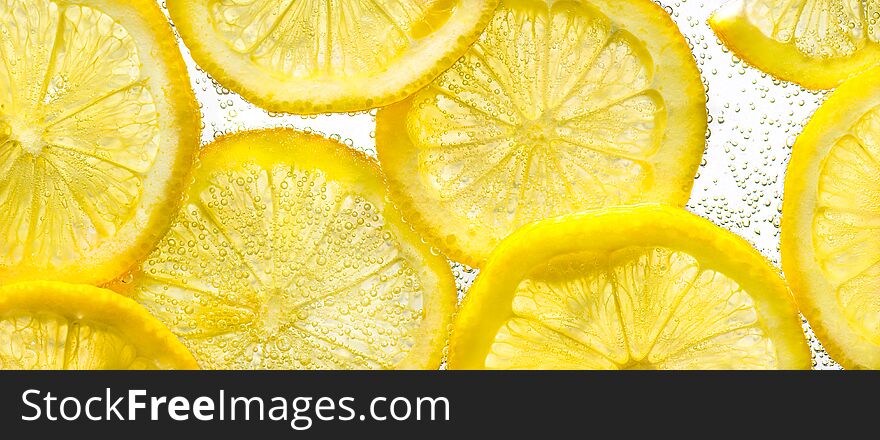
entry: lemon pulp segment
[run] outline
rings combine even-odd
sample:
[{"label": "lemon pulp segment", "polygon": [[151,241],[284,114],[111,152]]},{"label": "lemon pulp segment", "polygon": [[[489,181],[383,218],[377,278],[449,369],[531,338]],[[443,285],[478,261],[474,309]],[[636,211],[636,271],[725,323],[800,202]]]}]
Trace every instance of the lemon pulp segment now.
[{"label": "lemon pulp segment", "polygon": [[417,90],[453,63],[480,33],[498,0],[173,0],[168,2],[169,11],[197,62],[222,83],[252,101],[270,110],[303,113],[358,111],[389,104]]},{"label": "lemon pulp segment", "polygon": [[849,367],[880,368],[880,239],[880,112],[880,67],[844,83],[815,114],[796,143],[786,181],[783,209],[782,236],[783,265],[805,315],[829,352],[836,360]]},{"label": "lemon pulp segment", "polygon": [[622,3],[599,0],[581,1],[510,0],[503,3],[481,37],[452,68],[412,97],[379,111],[377,118],[377,151],[395,197],[405,214],[453,258],[479,266],[498,242],[521,225],[551,216],[605,206],[650,201],[685,204],[703,150],[706,121],[705,98],[698,70],[683,38],[665,12],[651,1],[631,0]]},{"label": "lemon pulp segment", "polygon": [[204,368],[334,369],[351,368],[437,368],[456,297],[451,273],[444,259],[431,253],[385,200],[384,185],[376,163],[336,142],[288,130],[245,132],[221,139],[206,148],[188,198],[172,229],[134,277],[132,294],[185,342]]},{"label": "lemon pulp segment", "polygon": [[30,282],[8,285],[0,288],[0,349],[0,369],[197,369],[196,362],[182,344],[160,323],[135,302],[111,291],[90,286],[53,282]]},{"label": "lemon pulp segment", "polygon": [[465,299],[452,334],[449,362],[450,368],[479,369],[771,369],[810,368],[810,355],[793,301],[780,277],[758,253],[741,239],[682,210],[667,207],[644,205],[573,214],[533,224],[510,236],[496,250]]},{"label": "lemon pulp segment", "polygon": [[96,283],[109,281],[145,254],[158,238],[180,193],[179,183],[191,165],[198,139],[198,112],[180,56],[166,20],[153,2],[104,0],[59,1],[37,0],[2,0],[0,6],[0,212],[0,282],[39,278]]},{"label": "lemon pulp segment", "polygon": [[710,19],[709,23],[723,42],[745,61],[781,79],[794,82],[813,89],[826,89],[835,87],[842,81],[880,62],[880,0],[731,0],[723,5]]}]

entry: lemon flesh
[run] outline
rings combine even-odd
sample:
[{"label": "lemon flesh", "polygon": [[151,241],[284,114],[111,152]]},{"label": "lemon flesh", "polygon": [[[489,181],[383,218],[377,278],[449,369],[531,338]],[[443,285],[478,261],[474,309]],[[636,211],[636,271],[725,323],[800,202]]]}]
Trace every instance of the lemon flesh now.
[{"label": "lemon flesh", "polygon": [[876,68],[844,83],[817,112],[797,141],[787,177],[783,210],[782,235],[783,264],[803,311],[830,354],[847,367],[880,368],[880,235],[880,97],[880,68]]},{"label": "lemon flesh", "polygon": [[223,84],[269,110],[300,113],[359,111],[392,103],[417,90],[451,65],[480,33],[498,0],[440,0],[424,1],[402,0],[173,0],[168,2],[169,11],[196,61]]},{"label": "lemon flesh", "polygon": [[835,87],[842,81],[880,62],[880,0],[731,0],[723,5],[710,19],[709,23],[724,43],[745,61],[781,79],[794,82],[813,89],[826,89]]},{"label": "lemon flesh", "polygon": [[880,231],[878,221],[880,214],[880,163],[880,105],[870,110],[851,127],[849,135],[841,138],[832,146],[819,174],[818,199],[812,227],[813,246],[823,274],[835,289],[839,303],[849,321],[866,337],[874,343],[880,344],[880,303],[875,299],[880,291]]},{"label": "lemon flesh", "polygon": [[392,188],[392,194],[408,216],[451,257],[472,265],[480,265],[499,241],[524,224],[547,217],[598,207],[647,201],[685,204],[703,149],[706,124],[705,98],[698,70],[684,40],[666,13],[654,3],[640,0],[626,1],[626,9],[605,1],[553,1],[513,0],[504,2],[479,40],[451,69],[409,99],[379,111],[377,118],[377,151]]},{"label": "lemon flesh", "polygon": [[505,240],[484,268],[465,300],[454,327],[449,362],[451,368],[478,369],[783,369],[810,368],[810,356],[793,302],[782,280],[760,255],[739,238],[684,211],[657,205],[606,209],[547,220],[524,228]]},{"label": "lemon flesh", "polygon": [[0,289],[0,349],[0,369],[190,369],[197,368],[196,362],[176,338],[136,303],[113,292],[89,286],[52,282],[32,282],[9,285]]},{"label": "lemon flesh", "polygon": [[144,255],[155,242],[180,193],[179,182],[190,166],[197,143],[198,115],[185,70],[166,22],[154,3],[142,1],[89,0],[66,2],[39,0],[9,0],[0,4],[0,151],[0,243],[0,281],[41,278],[97,283],[112,279]]},{"label": "lemon flesh", "polygon": [[207,148],[188,199],[170,232],[134,276],[132,294],[184,341],[204,367],[247,369],[325,369],[438,368],[448,322],[456,301],[454,283],[445,260],[431,253],[384,200],[384,184],[374,162],[336,142],[287,130],[244,133],[224,138]]}]

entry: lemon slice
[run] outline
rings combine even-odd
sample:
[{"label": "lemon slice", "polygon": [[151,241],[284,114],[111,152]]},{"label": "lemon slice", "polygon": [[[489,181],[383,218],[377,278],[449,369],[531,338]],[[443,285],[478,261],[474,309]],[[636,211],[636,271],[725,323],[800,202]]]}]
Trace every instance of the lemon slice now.
[{"label": "lemon slice", "polygon": [[290,130],[250,131],[222,138],[205,149],[182,211],[169,233],[124,288],[177,334],[205,368],[314,369],[438,368],[448,326],[456,301],[454,281],[446,260],[432,252],[400,218],[399,213],[385,201],[385,185],[375,161],[336,142]]},{"label": "lemon slice", "polygon": [[167,5],[172,18],[195,60],[220,83],[258,105],[272,111],[298,113],[344,112],[365,110],[398,101],[422,87],[451,65],[479,35],[497,4],[495,0],[168,0]]},{"label": "lemon slice", "polygon": [[797,140],[786,176],[782,220],[782,264],[801,309],[829,354],[846,367],[880,369],[880,177],[880,66],[843,83],[817,111]]},{"label": "lemon slice", "polygon": [[47,279],[98,284],[113,279],[147,254],[167,228],[180,196],[182,183],[192,164],[199,137],[199,114],[183,62],[166,19],[152,0],[81,0],[77,1],[9,0],[0,5],[0,213],[0,283],[34,279]]},{"label": "lemon slice", "polygon": [[394,198],[406,216],[452,258],[479,267],[498,242],[520,226],[542,218],[604,206],[654,201],[680,205],[686,203],[704,147],[707,121],[704,92],[699,73],[686,42],[663,8],[648,0],[614,0],[564,1],[505,0],[479,40],[453,67],[413,97],[378,112],[376,146]]},{"label": "lemon slice", "polygon": [[710,25],[725,45],[746,62],[780,79],[797,83],[809,89],[828,89],[836,87],[842,81],[880,62],[880,0],[730,0],[709,18]]},{"label": "lemon slice", "polygon": [[776,270],[743,239],[683,210],[654,204],[606,209],[554,218],[522,228],[502,243],[479,275],[465,299],[453,329],[449,357],[449,368],[466,369],[792,369],[811,367],[810,354],[793,300]]},{"label": "lemon slice", "polygon": [[191,354],[165,327],[135,302],[111,291],[85,285],[37,281],[10,285],[0,288],[0,349],[0,369],[196,369],[197,365]]}]

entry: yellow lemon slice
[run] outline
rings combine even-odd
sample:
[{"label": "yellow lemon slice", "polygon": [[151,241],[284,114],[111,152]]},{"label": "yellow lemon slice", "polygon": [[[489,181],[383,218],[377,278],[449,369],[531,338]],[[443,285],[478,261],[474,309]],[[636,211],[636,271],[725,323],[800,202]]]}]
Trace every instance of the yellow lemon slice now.
[{"label": "yellow lemon slice", "polygon": [[195,60],[220,83],[260,106],[277,112],[310,113],[358,111],[393,103],[418,90],[451,65],[479,35],[497,4],[497,0],[324,0],[309,1],[289,0],[168,0],[167,5],[172,18]]},{"label": "yellow lemon slice", "polygon": [[124,288],[163,322],[189,347],[204,368],[314,369],[438,368],[456,298],[455,284],[447,261],[430,250],[385,200],[385,185],[375,161],[334,141],[289,130],[244,132],[221,139],[205,148],[186,202],[171,230]]},{"label": "yellow lemon slice", "polygon": [[810,354],[793,300],[777,271],[743,239],[683,210],[663,206],[642,205],[601,210],[549,219],[523,228],[503,242],[489,260],[465,298],[452,333],[449,356],[449,368],[464,369],[793,369],[811,368]]},{"label": "yellow lemon slice", "polygon": [[724,4],[709,20],[710,25],[725,45],[746,62],[780,79],[793,82],[811,89],[832,89],[844,80],[880,62],[880,0],[731,0]]},{"label": "yellow lemon slice", "polygon": [[194,369],[198,366],[192,356],[174,335],[137,303],[111,291],[86,285],[38,281],[4,286],[0,291],[0,369]]},{"label": "yellow lemon slice", "polygon": [[847,368],[880,368],[880,66],[843,83],[817,111],[795,143],[785,183],[782,224],[782,264],[801,309],[824,346],[834,359]]},{"label": "yellow lemon slice", "polygon": [[70,1],[10,0],[0,3],[0,213],[0,284],[36,278],[99,284],[113,279],[147,254],[166,230],[180,197],[186,173],[191,169],[199,134],[199,114],[183,62],[166,19],[154,2],[147,0],[74,0]]},{"label": "yellow lemon slice", "polygon": [[479,267],[499,241],[524,224],[547,217],[599,207],[642,202],[686,203],[704,147],[707,120],[704,91],[698,70],[683,36],[663,9],[649,0],[597,0],[573,1],[505,0],[479,40],[453,67],[411,98],[378,111],[376,146],[394,198],[406,216],[452,258]]}]

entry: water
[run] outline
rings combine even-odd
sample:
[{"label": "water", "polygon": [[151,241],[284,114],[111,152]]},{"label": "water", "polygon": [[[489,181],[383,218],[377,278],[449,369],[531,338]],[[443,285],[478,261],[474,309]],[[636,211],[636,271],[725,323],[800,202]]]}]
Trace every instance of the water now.
[{"label": "water", "polygon": [[[676,22],[689,43],[702,73],[708,99],[709,125],[706,150],[687,209],[741,236],[751,243],[778,268],[780,259],[779,240],[784,175],[794,141],[811,115],[828,93],[808,91],[796,85],[779,81],[744,64],[723,47],[705,22],[711,13],[721,4],[721,0],[658,0]],[[284,126],[320,133],[375,156],[375,111],[353,114],[335,114],[304,116],[269,113],[249,103],[237,94],[224,88],[195,65],[182,43],[183,56],[189,68],[192,84],[201,107],[203,123],[201,140],[206,143],[223,134],[247,129]],[[804,326],[817,368],[826,369],[840,368],[828,356],[805,322]],[[461,298],[476,276],[476,270],[451,262]]]}]

